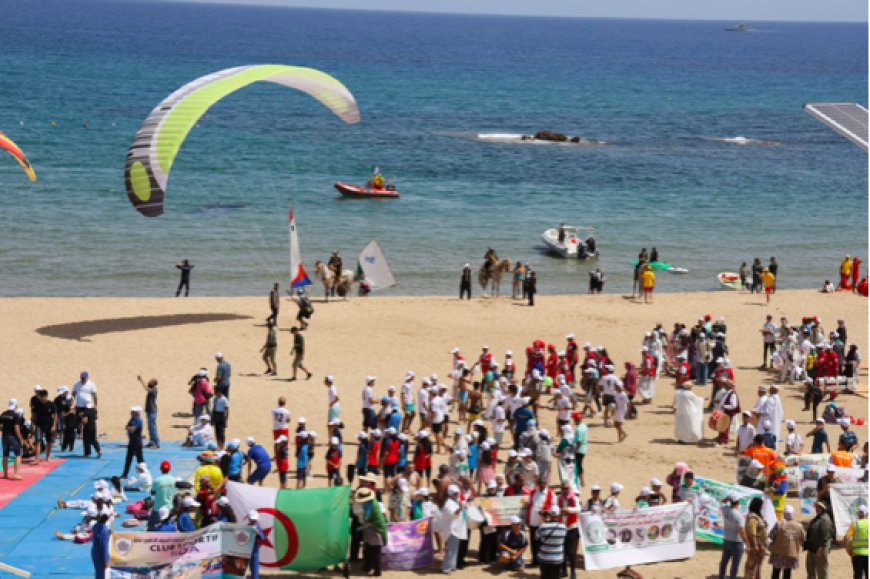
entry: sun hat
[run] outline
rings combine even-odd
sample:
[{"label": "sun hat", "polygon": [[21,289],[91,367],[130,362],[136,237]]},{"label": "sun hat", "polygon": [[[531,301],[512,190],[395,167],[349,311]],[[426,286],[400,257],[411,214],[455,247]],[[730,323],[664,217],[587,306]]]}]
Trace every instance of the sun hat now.
[{"label": "sun hat", "polygon": [[373,501],[375,498],[375,493],[371,489],[365,488],[359,488],[354,495],[354,500],[358,503],[365,503]]}]

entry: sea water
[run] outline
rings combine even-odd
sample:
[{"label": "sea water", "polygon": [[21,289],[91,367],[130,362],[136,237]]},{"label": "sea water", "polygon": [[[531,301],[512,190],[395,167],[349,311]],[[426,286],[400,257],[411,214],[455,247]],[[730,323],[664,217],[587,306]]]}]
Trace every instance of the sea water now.
[{"label": "sea water", "polygon": [[[463,16],[156,3],[43,0],[0,3],[0,127],[27,152],[40,178],[31,185],[10,156],[0,161],[0,295],[172,295],[177,277],[174,264],[185,257],[194,262],[192,290],[197,295],[259,294],[288,277],[287,208],[294,204],[305,267],[339,249],[348,268],[355,269],[356,255],[372,238],[379,241],[400,284],[385,294],[450,294],[456,292],[461,266],[469,261],[476,270],[487,247],[536,268],[542,294],[585,291],[590,265],[600,265],[608,279],[606,291],[627,291],[639,248],[657,246],[661,259],[690,270],[686,275],[659,274],[660,291],[715,289],[717,272],[736,271],[741,261],[776,256],[780,264],[780,287],[820,287],[825,278],[834,279],[843,254],[867,255],[867,154],[801,111],[805,101],[867,102],[867,24],[756,23],[754,33],[727,33],[722,22],[699,22]],[[125,197],[123,174],[126,151],[140,123],[165,96],[192,79],[223,68],[260,62],[318,67],[340,79],[357,98],[363,121],[346,126],[315,100],[296,91],[261,83],[233,94],[214,106],[191,132],[173,165],[163,217],[148,219],[136,212]],[[594,227],[602,257],[591,264],[547,256],[539,235],[562,222]],[[343,200],[332,187],[334,181],[364,182],[373,164],[395,180],[402,197],[388,200]],[[548,129],[604,143],[577,145],[528,143],[515,137]]]}]

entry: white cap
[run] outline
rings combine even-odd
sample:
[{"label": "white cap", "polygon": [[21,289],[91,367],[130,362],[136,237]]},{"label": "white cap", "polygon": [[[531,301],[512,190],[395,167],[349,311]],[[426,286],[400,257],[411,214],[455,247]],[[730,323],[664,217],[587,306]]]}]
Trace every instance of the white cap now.
[{"label": "white cap", "polygon": [[505,356],[508,357],[512,357],[512,352],[511,350],[507,350],[505,353]]},{"label": "white cap", "polygon": [[591,347],[591,346],[590,342],[584,342],[583,347],[585,349],[590,349]]},{"label": "white cap", "polygon": [[814,421],[818,424],[824,424],[825,422],[824,418],[819,417]]},{"label": "white cap", "polygon": [[519,516],[513,515],[515,516],[511,516],[509,520],[511,525],[518,524],[522,525],[522,521]]},{"label": "white cap", "polygon": [[408,370],[406,373],[406,378],[412,378],[416,376],[415,372],[412,370]]},{"label": "white cap", "polygon": [[725,359],[723,357],[719,357],[716,359],[716,363],[719,364],[723,364],[725,363]]},{"label": "white cap", "polygon": [[397,433],[397,430],[393,427],[389,427],[384,431],[388,434],[389,434],[393,435]]},{"label": "white cap", "polygon": [[283,442],[287,442],[288,440],[287,436],[282,434],[282,435],[279,436],[275,441],[276,444],[279,444]]},{"label": "white cap", "polygon": [[640,496],[648,496],[652,494],[651,489],[647,487],[642,487],[639,492]]},{"label": "white cap", "polygon": [[415,495],[428,496],[429,496],[430,492],[428,488],[426,487],[420,487],[415,493]]},{"label": "white cap", "polygon": [[613,493],[617,493],[621,491],[624,487],[620,483],[616,482],[612,482],[610,486],[610,492]]},{"label": "white cap", "polygon": [[361,431],[357,434],[357,438],[360,439],[366,439],[368,438],[368,434],[366,432],[362,431]]},{"label": "white cap", "polygon": [[789,419],[787,420],[786,421],[786,426],[788,429],[792,429],[795,428],[796,425],[794,420],[790,419]]},{"label": "white cap", "polygon": [[550,433],[545,429],[540,429],[538,432],[538,434],[542,437],[550,439]]},{"label": "white cap", "polygon": [[681,359],[686,359],[687,357],[687,356],[686,352],[682,352],[676,356],[676,358]]},{"label": "white cap", "polygon": [[201,368],[198,372],[198,376],[207,376],[208,374],[208,370],[205,368]]},{"label": "white cap", "polygon": [[202,505],[198,502],[192,497],[188,496],[183,499],[182,506],[186,508],[194,507],[198,507]]},{"label": "white cap", "polygon": [[254,437],[250,436],[249,436],[246,441],[248,445],[253,445],[255,444],[255,440]]},{"label": "white cap", "polygon": [[483,350],[487,350],[489,349],[488,345],[483,345],[482,348]]},{"label": "white cap", "polygon": [[460,348],[458,347],[453,347],[451,350],[451,354],[455,354],[460,352]]},{"label": "white cap", "polygon": [[601,489],[600,485],[596,484],[593,484],[590,488],[591,491],[600,491]]},{"label": "white cap", "polygon": [[791,505],[786,505],[783,510],[784,515],[785,514],[792,515],[794,514],[794,507]]},{"label": "white cap", "polygon": [[298,418],[297,423],[300,424],[305,424],[306,422],[306,418],[303,416],[302,416]]},{"label": "white cap", "polygon": [[137,464],[137,468],[143,470],[148,470],[148,466],[147,463],[143,462],[141,462]]},{"label": "white cap", "polygon": [[15,409],[17,406],[17,399],[13,399],[15,398],[9,400],[7,408],[10,410]]},{"label": "white cap", "polygon": [[377,437],[381,437],[383,434],[381,430],[376,428],[372,430],[372,436]]},{"label": "white cap", "polygon": [[331,437],[330,442],[330,444],[335,445],[341,444],[338,438],[336,437]]},{"label": "white cap", "polygon": [[850,425],[850,421],[846,418],[840,418],[838,422],[841,427],[849,427]]},{"label": "white cap", "polygon": [[453,484],[452,484],[448,486],[447,490],[447,494],[450,495],[454,495],[460,493],[460,489],[457,485]]},{"label": "white cap", "polygon": [[662,484],[662,483],[659,479],[655,478],[654,478],[650,480],[650,486],[654,487],[663,485]]},{"label": "white cap", "polygon": [[374,381],[375,381],[376,377],[370,375],[366,377],[366,383],[370,383]]},{"label": "white cap", "polygon": [[437,373],[433,373],[430,375],[430,379],[436,381],[438,380],[438,376]]},{"label": "white cap", "polygon": [[308,431],[308,436],[312,438],[316,438],[317,437],[317,433],[314,431]]},{"label": "white cap", "polygon": [[215,354],[215,358],[218,359],[223,358],[223,354],[220,352],[216,352]]},{"label": "white cap", "polygon": [[331,420],[326,424],[329,426],[336,426],[340,424],[341,424],[341,420],[336,418]]},{"label": "white cap", "polygon": [[763,423],[763,428],[768,429],[769,429],[773,426],[772,425],[770,420],[765,420]]},{"label": "white cap", "polygon": [[836,472],[836,466],[832,464],[828,464],[826,470],[826,472]]},{"label": "white cap", "polygon": [[247,519],[251,520],[252,521],[258,521],[259,519],[259,515],[257,511],[255,510],[251,510],[247,515]]},{"label": "white cap", "polygon": [[216,501],[219,506],[228,506],[230,503],[229,499],[225,496],[222,496]]},{"label": "white cap", "polygon": [[130,408],[131,412],[135,412],[140,413],[142,412],[142,407],[137,405]]},{"label": "white cap", "polygon": [[572,339],[576,336],[572,333],[568,333],[566,336],[566,339]]},{"label": "white cap", "polygon": [[862,504],[857,507],[858,514],[867,515],[868,513],[868,506],[864,504]]},{"label": "white cap", "polygon": [[533,456],[531,449],[527,448],[525,448],[520,451],[519,455],[522,457],[529,457]]},{"label": "white cap", "polygon": [[231,440],[226,445],[230,448],[238,448],[240,444],[240,440],[236,438]]},{"label": "white cap", "polygon": [[[408,439],[407,435],[404,433],[399,433],[398,438],[399,440],[403,441],[407,441]],[[334,443],[334,444],[338,444],[339,443],[337,438],[333,437]]]},{"label": "white cap", "polygon": [[396,387],[394,385],[390,385],[387,390],[389,392],[394,392],[396,391]]},{"label": "white cap", "polygon": [[749,466],[753,468],[759,469],[763,468],[764,465],[759,461],[757,459],[753,459],[750,463]]},{"label": "white cap", "polygon": [[331,384],[335,383],[334,382],[334,377],[331,375],[326,375],[325,377],[325,381]]},{"label": "white cap", "polygon": [[37,385],[39,384],[35,385],[34,384],[33,390],[34,388],[34,392],[40,392],[42,389],[41,385]]},{"label": "white cap", "polygon": [[481,449],[484,450],[490,450],[490,445],[488,442],[484,441],[481,445]]},{"label": "white cap", "polygon": [[513,449],[509,449],[507,453],[507,456],[510,458],[514,458],[518,456],[518,455],[517,451]]},{"label": "white cap", "polygon": [[561,432],[565,433],[563,434],[568,434],[572,432],[573,428],[568,424],[566,424],[561,427]]},{"label": "white cap", "polygon": [[557,516],[561,513],[560,509],[557,504],[552,504],[550,508],[548,509],[547,513],[551,515]]}]

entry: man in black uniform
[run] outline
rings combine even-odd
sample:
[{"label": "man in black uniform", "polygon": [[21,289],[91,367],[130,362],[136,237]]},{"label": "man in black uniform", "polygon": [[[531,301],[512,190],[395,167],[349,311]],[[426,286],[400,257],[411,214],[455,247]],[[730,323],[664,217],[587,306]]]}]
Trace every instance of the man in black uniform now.
[{"label": "man in black uniform", "polygon": [[8,467],[8,462],[10,455],[14,461],[13,474],[12,479],[16,480],[20,480],[19,471],[21,456],[22,443],[21,430],[22,418],[16,415],[17,399],[10,399],[7,410],[0,414],[0,432],[2,432],[3,462],[3,472],[4,478],[9,478]]},{"label": "man in black uniform", "polygon": [[73,452],[76,436],[76,431],[78,424],[74,410],[74,400],[69,393],[69,388],[65,386],[61,386],[59,390],[59,394],[54,401],[56,412],[58,419],[58,430],[61,434],[61,451]]},{"label": "man in black uniform", "polygon": [[185,297],[188,297],[189,293],[190,276],[191,270],[195,267],[186,258],[182,263],[175,265],[180,271],[180,281],[176,293],[177,298],[180,294],[183,287],[185,290]]},{"label": "man in black uniform", "polygon": [[461,275],[460,288],[459,299],[462,299],[463,295],[467,295],[467,299],[471,300],[471,268],[469,263],[466,263],[462,271]]},{"label": "man in black uniform", "polygon": [[57,412],[53,401],[48,398],[48,393],[45,389],[41,389],[38,394],[38,398],[35,409],[33,421],[36,428],[35,437],[35,445],[36,459],[35,464],[39,464],[41,451],[44,447],[46,463],[50,460],[50,455],[57,429]]}]

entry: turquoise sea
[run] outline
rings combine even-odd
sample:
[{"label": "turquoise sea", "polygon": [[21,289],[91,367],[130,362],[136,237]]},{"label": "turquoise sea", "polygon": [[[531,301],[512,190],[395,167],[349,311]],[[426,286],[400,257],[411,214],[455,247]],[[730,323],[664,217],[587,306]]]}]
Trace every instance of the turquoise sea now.
[{"label": "turquoise sea", "polygon": [[[552,258],[541,251],[540,232],[562,221],[596,227],[609,292],[627,291],[638,248],[657,245],[662,259],[691,270],[687,276],[660,275],[662,291],[714,289],[716,272],[736,270],[741,260],[779,258],[781,287],[815,287],[834,276],[843,253],[867,253],[868,155],[805,114],[800,107],[807,101],[867,102],[867,24],[754,23],[757,33],[725,33],[723,22],[700,22],[462,16],[79,0],[0,1],[0,127],[27,152],[40,178],[31,186],[10,156],[0,162],[1,198],[0,295],[171,295],[178,277],[173,264],[184,257],[194,261],[193,292],[202,295],[263,294],[274,280],[287,280],[287,206],[295,205],[306,266],[340,248],[347,264],[370,239],[379,240],[401,285],[387,293],[453,294],[463,262],[479,263],[488,245],[510,259],[527,261],[537,270],[542,294],[586,291],[588,264]],[[363,122],[349,127],[302,93],[263,84],[238,92],[213,107],[191,133],[172,168],[165,216],[146,220],[131,207],[124,191],[123,170],[126,151],[142,119],[169,93],[194,78],[226,67],[260,62],[319,67],[343,81],[358,100]],[[395,178],[403,196],[396,201],[342,200],[331,186],[335,180],[363,182],[373,163]],[[607,142],[602,146],[539,145],[490,137],[495,134],[532,133],[544,128]]]}]

